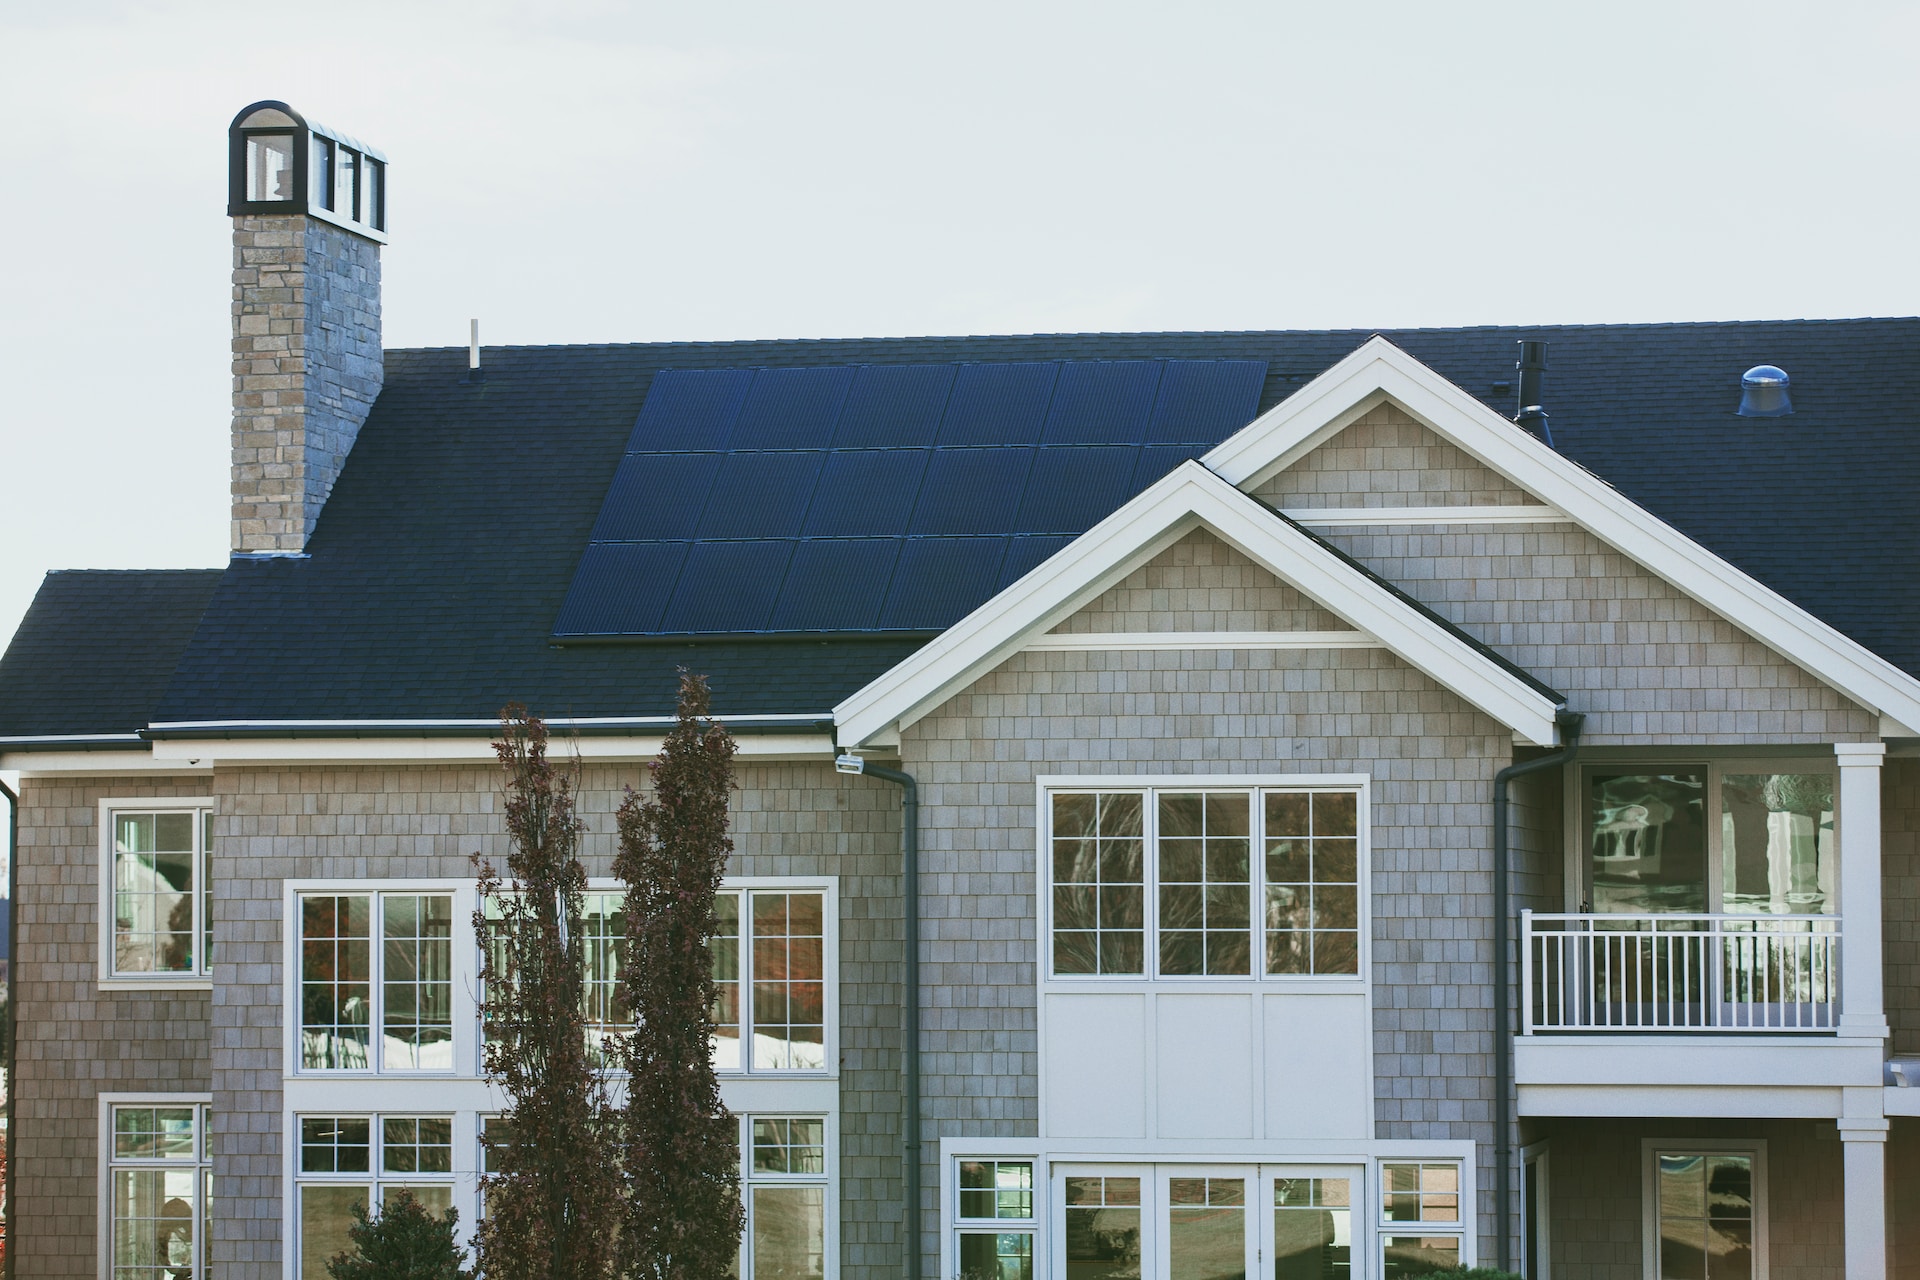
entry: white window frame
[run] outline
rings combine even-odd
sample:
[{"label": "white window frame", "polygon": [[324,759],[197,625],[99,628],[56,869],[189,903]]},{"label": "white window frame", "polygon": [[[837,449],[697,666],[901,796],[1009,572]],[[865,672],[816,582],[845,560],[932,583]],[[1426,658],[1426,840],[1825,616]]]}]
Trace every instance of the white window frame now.
[{"label": "white window frame", "polygon": [[210,1231],[200,1230],[201,1222],[211,1225],[211,1212],[199,1203],[199,1197],[211,1195],[208,1186],[211,1175],[210,1127],[211,1093],[120,1093],[97,1094],[97,1269],[100,1280],[111,1280],[113,1269],[113,1213],[112,1174],[116,1168],[179,1169],[188,1167],[186,1162],[116,1160],[114,1153],[114,1112],[117,1107],[195,1108],[195,1158],[190,1166],[196,1174],[196,1251],[199,1255],[195,1273],[196,1280],[203,1280],[212,1272],[208,1255]]},{"label": "white window frame", "polygon": [[[1037,1278],[1051,1273],[1049,1234],[1050,1175],[1047,1161],[1039,1151],[979,1152],[959,1150],[943,1158],[941,1188],[943,1240],[941,1254],[943,1277],[953,1280],[959,1276],[959,1237],[970,1234],[1027,1234],[1032,1237],[1031,1274]],[[1031,1168],[1031,1214],[1026,1218],[971,1218],[961,1215],[960,1164],[973,1161],[988,1161],[996,1163],[1028,1163]]]},{"label": "white window frame", "polygon": [[[1043,775],[1036,779],[1036,890],[1042,990],[1135,989],[1243,989],[1249,986],[1355,990],[1367,988],[1371,966],[1371,776],[1364,774],[1318,774],[1096,775]],[[1160,792],[1242,792],[1250,795],[1254,819],[1249,830],[1252,958],[1249,975],[1160,975],[1159,968],[1157,813],[1153,795]],[[1258,798],[1265,791],[1344,791],[1356,794],[1356,972],[1351,974],[1266,974],[1262,907],[1265,882],[1264,807]],[[1143,808],[1143,974],[1056,974],[1053,970],[1052,796],[1059,792],[1146,792]]]},{"label": "white window frame", "polygon": [[[419,879],[291,880],[283,882],[284,957],[283,962],[283,1031],[284,1075],[311,1079],[364,1080],[441,1079],[479,1075],[476,992],[479,978],[474,962],[478,950],[471,919],[479,896],[471,879],[423,878]],[[377,897],[381,894],[444,894],[452,896],[452,1067],[444,1069],[388,1068],[384,1062],[382,1027],[384,1011],[384,946],[378,922]],[[371,909],[369,1049],[378,1060],[365,1069],[303,1067],[301,1060],[301,899],[307,896],[368,896],[377,900]],[[353,1114],[358,1109],[347,1106],[340,1114]]]},{"label": "white window frame", "polygon": [[[1521,1147],[1518,1154],[1519,1178],[1517,1184],[1521,1197],[1522,1231],[1518,1271],[1528,1280],[1550,1280],[1552,1270],[1551,1259],[1551,1144],[1547,1139]],[[1536,1267],[1530,1271],[1526,1266],[1525,1237],[1525,1192],[1528,1177],[1533,1178],[1535,1190]]]},{"label": "white window frame", "polygon": [[[1457,1255],[1461,1268],[1478,1266],[1476,1248],[1478,1232],[1473,1226],[1477,1213],[1477,1191],[1474,1184],[1474,1162],[1447,1157],[1383,1155],[1376,1160],[1369,1172],[1372,1227],[1368,1275],[1384,1273],[1386,1240],[1391,1237],[1406,1236],[1455,1239],[1459,1246]],[[1389,1220],[1386,1166],[1403,1164],[1428,1165],[1454,1165],[1456,1173],[1456,1218],[1455,1222]]]},{"label": "white window frame", "polygon": [[1834,781],[1833,839],[1834,888],[1826,915],[1838,923],[1843,916],[1845,886],[1839,863],[1842,817],[1839,790],[1843,782],[1838,758],[1804,752],[1745,756],[1682,750],[1645,751],[1622,757],[1584,757],[1575,768],[1566,770],[1565,836],[1569,862],[1564,879],[1567,911],[1573,913],[1592,900],[1590,780],[1596,774],[1609,775],[1698,771],[1705,775],[1705,805],[1707,914],[1725,914],[1723,810],[1720,787],[1724,774],[1800,773],[1829,775]]},{"label": "white window frame", "polygon": [[1737,1154],[1751,1157],[1753,1170],[1753,1280],[1768,1280],[1770,1251],[1767,1158],[1766,1139],[1664,1137],[1642,1139],[1641,1154],[1643,1275],[1649,1280],[1659,1276],[1659,1209],[1656,1162],[1660,1154]]},{"label": "white window frame", "polygon": [[[839,951],[837,877],[756,877],[726,877],[720,891],[738,893],[741,897],[739,974],[741,983],[740,1002],[741,1066],[715,1071],[722,1080],[743,1078],[782,1079],[826,1078],[838,1075]],[[820,1069],[752,1067],[752,943],[749,905],[752,892],[821,893],[823,920],[823,1064]],[[771,1115],[771,1108],[760,1109]]]},{"label": "white window frame", "polygon": [[[750,1113],[740,1113],[740,1185],[744,1212],[740,1253],[742,1265],[740,1280],[754,1280],[751,1243],[753,1234],[753,1188],[764,1186],[817,1186],[823,1189],[824,1238],[824,1280],[835,1280],[839,1273],[840,1148],[838,1110],[821,1111],[800,1107],[788,1109],[761,1107]],[[825,1149],[824,1173],[819,1175],[773,1174],[757,1177],[753,1173],[752,1127],[756,1119],[800,1119],[821,1121]]]},{"label": "white window frame", "polygon": [[[211,932],[205,913],[210,909],[212,860],[208,831],[216,815],[214,796],[187,797],[109,797],[97,801],[98,851],[96,862],[100,877],[98,987],[103,990],[210,990],[212,985],[211,961],[206,944]],[[115,817],[116,813],[194,813],[195,821],[196,888],[192,898],[196,962],[194,970],[175,973],[139,972],[122,974],[115,970],[116,873]]]},{"label": "white window frame", "polygon": [[[319,1184],[369,1188],[369,1212],[378,1204],[382,1185],[446,1185],[453,1205],[461,1214],[456,1237],[463,1246],[470,1246],[475,1220],[477,1174],[462,1167],[462,1138],[468,1139],[467,1146],[477,1150],[477,1121],[472,1113],[446,1108],[391,1105],[379,1109],[310,1107],[288,1112],[285,1138],[287,1203],[284,1220],[288,1228],[283,1249],[284,1273],[290,1280],[299,1280],[301,1257],[301,1188]],[[385,1174],[381,1168],[384,1144],[382,1121],[387,1118],[446,1118],[451,1120],[451,1174]],[[309,1118],[367,1119],[369,1126],[369,1169],[365,1172],[302,1172],[302,1120]]]}]

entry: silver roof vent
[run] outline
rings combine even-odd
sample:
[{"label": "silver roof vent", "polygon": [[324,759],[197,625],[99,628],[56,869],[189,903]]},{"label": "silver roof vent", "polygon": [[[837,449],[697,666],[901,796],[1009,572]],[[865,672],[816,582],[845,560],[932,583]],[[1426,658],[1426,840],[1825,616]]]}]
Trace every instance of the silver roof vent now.
[{"label": "silver roof vent", "polygon": [[1736,412],[1739,416],[1762,417],[1784,416],[1794,412],[1790,395],[1790,378],[1783,369],[1772,365],[1759,365],[1747,370],[1741,377],[1741,402]]}]

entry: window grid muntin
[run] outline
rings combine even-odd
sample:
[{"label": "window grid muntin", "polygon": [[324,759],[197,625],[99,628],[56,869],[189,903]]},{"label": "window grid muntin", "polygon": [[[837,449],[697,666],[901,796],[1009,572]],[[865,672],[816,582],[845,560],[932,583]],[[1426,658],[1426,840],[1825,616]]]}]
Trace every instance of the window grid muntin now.
[{"label": "window grid muntin", "polygon": [[[1049,977],[1064,979],[1117,978],[1188,980],[1246,975],[1263,979],[1357,979],[1365,946],[1365,885],[1369,832],[1364,784],[1331,781],[1323,783],[1267,784],[1244,787],[1208,783],[1177,785],[1117,786],[1104,791],[1087,785],[1049,786],[1045,791]],[[1066,798],[1137,796],[1146,821],[1143,825],[1141,879],[1151,900],[1145,904],[1144,919],[1155,924],[1143,941],[1142,952],[1158,955],[1160,866],[1157,798],[1164,795],[1195,795],[1248,795],[1252,819],[1248,840],[1261,855],[1250,858],[1248,895],[1264,908],[1268,900],[1267,848],[1271,835],[1266,829],[1267,799],[1283,796],[1327,797],[1351,811],[1351,829],[1326,832],[1342,856],[1351,851],[1352,881],[1327,879],[1325,885],[1349,891],[1331,904],[1324,929],[1309,916],[1304,932],[1353,939],[1350,951],[1343,945],[1333,954],[1338,963],[1351,967],[1302,972],[1272,968],[1266,962],[1265,909],[1248,924],[1249,941],[1263,957],[1258,975],[1170,974],[1156,964],[1151,973],[1143,966],[1122,972],[1058,968],[1061,888],[1095,884],[1092,879],[1061,882],[1062,857],[1092,857],[1084,850],[1061,851],[1060,844],[1092,839],[1078,830],[1063,839],[1058,833],[1058,799]],[[1093,932],[1083,914],[1066,933],[1083,935]],[[1311,888],[1323,882],[1310,879],[1304,883]]]},{"label": "window grid muntin", "polygon": [[965,1222],[992,1221],[1029,1221],[1035,1219],[1034,1160],[1028,1159],[963,1158],[958,1161],[955,1181],[957,1192],[956,1219]]},{"label": "window grid muntin", "polygon": [[[207,807],[134,802],[114,805],[106,811],[108,925],[105,937],[104,977],[162,982],[204,980],[211,974],[212,945],[211,886],[212,811]],[[185,905],[188,919],[140,930],[122,928],[126,911],[144,900],[157,915],[157,899],[168,894],[163,891],[122,887],[142,853],[154,858],[146,873],[159,877],[158,859],[185,860],[188,888],[171,892],[179,901],[169,911],[170,916]],[[188,963],[178,967],[122,967],[127,949],[141,944],[131,940],[141,938],[151,954],[163,945],[183,949]],[[129,842],[127,824],[137,824],[146,819],[144,835]],[[158,848],[161,826],[169,827],[166,849]],[[125,846],[144,842],[146,849]]]},{"label": "window grid muntin", "polygon": [[743,963],[752,998],[744,1001],[741,1046],[752,1045],[747,1071],[820,1071],[826,1069],[827,991],[826,977],[827,895],[818,889],[743,889],[742,931]]},{"label": "window grid muntin", "polygon": [[1053,792],[1049,798],[1052,925],[1049,960],[1055,972],[1076,975],[1142,975],[1145,971],[1145,942],[1147,931],[1147,792],[1063,790]]},{"label": "window grid muntin", "polygon": [[[299,1069],[302,1073],[335,1072],[410,1075],[450,1073],[454,1068],[453,1024],[456,1020],[452,938],[455,895],[447,889],[351,891],[305,890],[295,894],[299,921],[297,981],[300,995]],[[390,934],[388,903],[414,902],[420,918],[435,921],[433,935]],[[390,1017],[389,1002],[394,997],[413,1000],[412,1016]],[[388,1047],[389,1028],[417,1038]],[[438,1002],[446,1015],[420,1016],[420,1006]],[[410,1056],[425,1065],[408,1065]]]},{"label": "window grid muntin", "polygon": [[[110,1273],[115,1280],[200,1280],[208,1274],[206,1254],[212,1193],[210,1159],[206,1136],[208,1103],[157,1101],[115,1103],[108,1106],[107,1127],[112,1139],[107,1146],[105,1227]],[[190,1133],[183,1152],[177,1138],[158,1144],[165,1149],[159,1154],[122,1154],[122,1132],[157,1132],[152,1127],[139,1127],[142,1113],[153,1123],[157,1113],[183,1112],[190,1115]],[[130,1199],[130,1188],[157,1184],[159,1196],[145,1195],[149,1202],[158,1199],[158,1212],[131,1214],[121,1212]],[[187,1233],[183,1259],[174,1260],[168,1247],[179,1227],[162,1227],[184,1216]],[[185,1215],[166,1213],[166,1208],[184,1194],[187,1198]],[[138,1232],[132,1240],[125,1234],[130,1226]],[[140,1240],[151,1231],[152,1241]],[[123,1114],[131,1124],[123,1127]]]},{"label": "window grid muntin", "polygon": [[[826,1155],[831,1143],[826,1116],[795,1113],[757,1113],[741,1117],[746,1139],[742,1143],[742,1192],[746,1210],[741,1253],[741,1280],[755,1280],[757,1257],[763,1247],[774,1242],[764,1231],[798,1205],[807,1212],[817,1211],[817,1244],[809,1256],[817,1261],[817,1270],[783,1271],[776,1274],[798,1276],[825,1275],[829,1270],[837,1208]],[[817,1164],[817,1168],[802,1170],[762,1168],[759,1156],[762,1128],[783,1152],[808,1151],[817,1137],[819,1159],[804,1155],[797,1163]],[[797,1133],[804,1140],[797,1145],[793,1140]]]},{"label": "window grid muntin", "polygon": [[[453,1117],[446,1113],[327,1112],[301,1114],[294,1116],[299,1152],[293,1190],[296,1218],[292,1240],[297,1280],[325,1280],[324,1262],[332,1248],[309,1249],[309,1231],[313,1226],[313,1207],[324,1203],[342,1215],[353,1198],[364,1205],[388,1200],[401,1189],[409,1190],[433,1214],[455,1203],[456,1180],[451,1159]],[[420,1143],[406,1141],[409,1125],[415,1138],[426,1127],[445,1134],[445,1169],[388,1169],[389,1125],[398,1122],[402,1148],[417,1153]],[[333,1163],[333,1168],[306,1166]]]},{"label": "window grid muntin", "polygon": [[1247,792],[1208,790],[1189,791],[1156,791],[1154,844],[1157,897],[1157,965],[1165,976],[1251,976],[1250,928],[1253,886],[1251,797]]},{"label": "window grid muntin", "polygon": [[1383,1161],[1380,1167],[1380,1218],[1389,1227],[1410,1222],[1429,1228],[1461,1228],[1461,1167],[1457,1161]]}]

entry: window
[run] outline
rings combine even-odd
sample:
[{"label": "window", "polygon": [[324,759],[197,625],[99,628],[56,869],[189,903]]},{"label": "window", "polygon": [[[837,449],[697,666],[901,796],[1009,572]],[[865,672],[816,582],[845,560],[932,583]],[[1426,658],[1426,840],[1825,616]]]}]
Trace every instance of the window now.
[{"label": "window", "polygon": [[310,176],[309,199],[314,206],[332,211],[336,206],[333,187],[334,143],[317,135],[308,135]]},{"label": "window", "polygon": [[1383,1274],[1390,1280],[1456,1270],[1463,1265],[1464,1236],[1460,1165],[1449,1162],[1388,1162],[1381,1165],[1381,1191]]},{"label": "window", "polygon": [[1761,1143],[1679,1141],[1672,1143],[1651,1140],[1644,1143],[1646,1162],[1643,1174],[1647,1223],[1646,1274],[1659,1280],[1746,1280],[1765,1277],[1767,1261],[1765,1233],[1765,1148]]},{"label": "window", "polygon": [[202,807],[150,808],[106,808],[110,933],[105,942],[102,978],[144,981],[207,980],[212,946],[209,874],[212,829],[211,810]]},{"label": "window", "polygon": [[298,1118],[298,1202],[299,1280],[325,1280],[327,1259],[349,1247],[352,1205],[390,1202],[404,1191],[436,1215],[453,1204],[452,1116],[386,1115],[323,1116],[303,1115]]},{"label": "window", "polygon": [[824,1280],[828,1253],[829,1193],[826,1123],[822,1117],[752,1116],[745,1120],[750,1140],[746,1145],[746,1173],[743,1189],[747,1220],[738,1270],[744,1280]]},{"label": "window", "polygon": [[385,164],[370,156],[363,156],[361,163],[361,222],[377,230],[385,230],[384,180]]},{"label": "window", "polygon": [[450,1071],[453,1067],[452,1024],[452,895],[443,893],[382,892],[353,894],[304,894],[300,896],[300,1066],[303,1071]]},{"label": "window", "polygon": [[954,1246],[958,1280],[1032,1280],[1036,1229],[1032,1160],[962,1159],[957,1168],[956,1236]]},{"label": "window", "polygon": [[1128,975],[1170,977],[1356,975],[1360,972],[1361,798],[1357,789],[1256,788],[1252,789],[1060,790],[1049,796],[1051,880],[1051,963],[1054,976]]},{"label": "window", "polygon": [[1343,1177],[1275,1177],[1274,1182],[1274,1280],[1347,1280],[1351,1275],[1352,1233],[1351,1180]]},{"label": "window", "polygon": [[168,1098],[107,1106],[107,1205],[114,1280],[196,1280],[207,1275],[206,1244],[211,1195],[211,1177],[206,1138],[206,1103],[195,1100]]},{"label": "window", "polygon": [[293,139],[292,134],[247,134],[245,164],[246,200],[252,202],[280,202],[294,199],[293,184]]},{"label": "window", "polygon": [[1142,1274],[1143,1242],[1141,1178],[1136,1176],[1068,1176],[1064,1178],[1063,1213],[1064,1256],[1069,1280],[1113,1280]]},{"label": "window", "polygon": [[1792,764],[1759,761],[1594,767],[1583,770],[1590,901],[1594,912],[1784,915],[1830,915],[1837,907],[1837,851],[1835,821],[1835,768],[1819,761]]}]

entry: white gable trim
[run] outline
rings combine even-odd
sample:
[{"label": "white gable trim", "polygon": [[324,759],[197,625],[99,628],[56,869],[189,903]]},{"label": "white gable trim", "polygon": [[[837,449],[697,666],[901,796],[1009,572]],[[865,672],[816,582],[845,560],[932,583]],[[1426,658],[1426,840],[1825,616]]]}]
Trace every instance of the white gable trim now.
[{"label": "white gable trim", "polygon": [[1206,454],[1203,463],[1243,490],[1257,487],[1379,404],[1389,401],[1453,444],[1636,562],[1870,711],[1901,725],[1920,725],[1920,682],[1663,522],[1383,338],[1376,336],[1283,402]]},{"label": "white gable trim", "polygon": [[886,673],[834,708],[842,743],[864,746],[909,725],[1073,613],[1194,528],[1203,527],[1507,727],[1522,741],[1544,745],[1555,742],[1555,702],[1479,649],[1353,568],[1351,564],[1196,463],[1188,461]]}]

